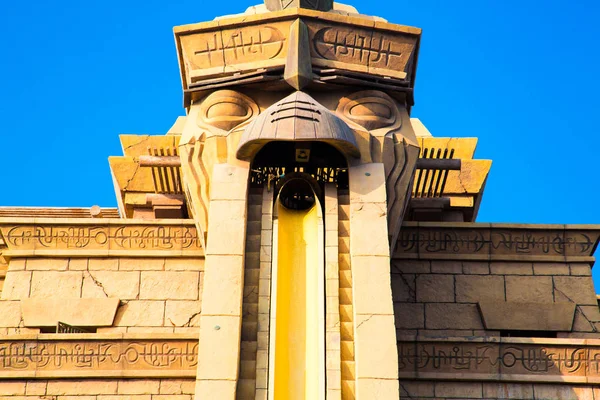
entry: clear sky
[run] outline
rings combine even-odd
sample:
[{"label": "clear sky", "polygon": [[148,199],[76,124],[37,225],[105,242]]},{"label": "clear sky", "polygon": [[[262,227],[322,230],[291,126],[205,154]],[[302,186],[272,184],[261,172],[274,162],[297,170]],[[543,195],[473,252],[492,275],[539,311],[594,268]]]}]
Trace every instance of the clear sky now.
[{"label": "clear sky", "polygon": [[[565,223],[600,223],[600,178],[598,174],[600,138],[597,120],[600,106],[600,44],[600,2],[592,0],[411,0],[356,0],[352,3],[361,13],[383,16],[391,22],[422,27],[423,34],[416,86],[416,103],[412,116],[420,118],[435,137],[479,137],[477,158],[494,160],[478,218],[479,222]],[[5,1],[0,8],[0,100],[1,178],[0,205],[63,206],[116,206],[107,157],[121,154],[118,133],[163,134],[184,111],[172,26],[209,20],[216,16],[242,12],[253,2],[241,1],[168,0],[86,1],[65,0],[58,2],[33,0],[27,2]]]}]

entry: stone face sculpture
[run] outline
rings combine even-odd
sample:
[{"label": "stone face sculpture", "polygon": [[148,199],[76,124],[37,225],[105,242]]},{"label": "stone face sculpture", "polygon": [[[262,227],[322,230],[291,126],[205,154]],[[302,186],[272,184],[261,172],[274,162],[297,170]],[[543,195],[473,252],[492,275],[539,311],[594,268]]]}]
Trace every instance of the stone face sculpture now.
[{"label": "stone face sculpture", "polygon": [[[350,16],[331,11],[333,2],[315,0],[265,1],[267,9],[274,12],[221,19],[217,22],[175,28],[188,115],[179,144],[186,199],[206,250],[205,281],[217,287],[222,284],[222,264],[238,277],[253,266],[251,260],[241,258],[245,250],[252,252],[254,240],[259,241],[261,271],[257,289],[264,295],[262,312],[272,328],[258,327],[242,314],[237,301],[249,308],[255,307],[251,300],[235,296],[235,306],[203,303],[203,326],[209,326],[212,320],[228,314],[247,336],[256,335],[262,347],[257,350],[256,380],[247,382],[249,387],[238,387],[237,398],[261,396],[268,391],[292,390],[294,398],[324,399],[325,393],[335,390],[344,398],[360,393],[361,398],[398,398],[397,361],[389,271],[390,255],[397,241],[410,192],[419,149],[409,116],[420,30],[389,24],[358,15]],[[215,342],[212,334],[200,332],[199,361],[197,397],[211,397],[210,387],[226,376],[217,377],[205,367],[220,357],[213,349],[227,345]],[[325,269],[338,264],[337,251],[348,256],[341,277],[352,288],[353,274],[360,283],[378,277],[363,295],[350,299],[347,285],[338,289],[325,285]],[[318,343],[325,343],[325,330],[339,337],[323,346],[298,347],[287,341],[309,336]],[[326,363],[332,371],[342,368],[358,378],[324,379]],[[297,304],[307,304],[293,313],[282,311],[289,302],[285,297],[292,286]],[[302,383],[294,371],[308,368],[315,372],[322,368],[315,378]],[[338,203],[347,221],[342,237],[337,236]],[[327,315],[345,318],[344,325],[326,325],[323,309]],[[252,196],[262,196],[262,216],[253,212]],[[252,346],[251,340],[236,336],[230,345]],[[309,204],[304,210],[285,211],[297,204]],[[270,366],[258,363],[258,351],[262,359],[271,358]],[[380,351],[366,350],[373,341],[378,342]],[[325,295],[340,302],[338,306],[325,302]],[[339,350],[342,345],[352,352],[341,356]],[[207,285],[204,295],[207,299],[214,287]],[[300,270],[313,275],[306,283]],[[277,335],[277,330],[290,331],[293,335]],[[297,241],[288,234],[300,230]],[[340,245],[326,250],[325,243]],[[286,368],[292,359],[297,368]],[[259,237],[254,228],[261,225]],[[251,289],[251,279],[244,284]],[[355,290],[367,288],[362,283]]]}]

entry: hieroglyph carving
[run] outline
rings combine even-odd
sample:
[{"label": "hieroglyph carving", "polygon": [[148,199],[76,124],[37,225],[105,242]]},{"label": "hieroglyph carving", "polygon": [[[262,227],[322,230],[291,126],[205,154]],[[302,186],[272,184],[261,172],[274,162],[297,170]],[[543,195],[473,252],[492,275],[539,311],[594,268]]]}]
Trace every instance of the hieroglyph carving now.
[{"label": "hieroglyph carving", "polygon": [[356,31],[351,29],[335,28],[328,27],[318,30],[313,39],[315,50],[320,57],[325,59],[353,63],[370,65],[374,67],[384,68],[388,68],[402,57],[402,53],[399,45],[387,39],[381,34],[372,35],[367,32]]},{"label": "hieroglyph carving", "polygon": [[271,24],[243,26],[232,29],[213,29],[203,32],[178,35],[182,49],[185,66],[188,72],[188,84],[192,84],[198,78],[216,75],[226,72],[239,72],[245,69],[254,69],[279,65],[283,67],[287,50],[286,43],[290,22],[275,22]]},{"label": "hieroglyph carving", "polygon": [[43,250],[81,249],[100,250],[199,250],[200,248],[194,226],[159,226],[129,225],[89,226],[69,226],[33,224],[31,225],[7,226],[0,226],[0,230],[5,237],[10,250],[32,249]]},{"label": "hieroglyph carving", "polygon": [[585,231],[566,231],[561,229],[533,230],[514,230],[486,228],[476,229],[450,229],[436,228],[430,229],[424,228],[404,227],[401,234],[396,250],[396,256],[402,257],[409,254],[419,254],[423,255],[427,253],[448,254],[461,254],[480,255],[485,258],[489,255],[552,256],[591,256],[599,234]]},{"label": "hieroglyph carving", "polygon": [[362,28],[354,26],[334,25],[327,25],[312,21],[307,22],[311,39],[313,58],[316,65],[353,70],[360,72],[367,72],[402,79],[406,78],[410,61],[416,44],[416,37],[393,32]]},{"label": "hieroglyph carving", "polygon": [[20,342],[16,341],[0,342],[0,377],[15,377],[15,371],[34,371],[38,373],[43,371],[50,375],[54,373],[63,377],[79,377],[93,375],[98,376],[97,371],[102,371],[103,375],[110,376],[112,372],[117,376],[123,372],[130,370],[140,372],[146,371],[177,370],[195,372],[197,364],[197,354],[198,340],[150,340],[100,341],[96,340],[84,341],[32,341]]},{"label": "hieroglyph carving", "polygon": [[405,378],[416,377],[438,379],[455,374],[460,374],[463,379],[473,380],[490,379],[499,379],[508,381],[528,378],[537,381],[555,381],[558,375],[567,382],[572,376],[575,380],[583,376],[600,379],[600,346],[579,346],[511,343],[454,343],[442,342],[428,343],[400,342],[398,345],[400,377]]}]

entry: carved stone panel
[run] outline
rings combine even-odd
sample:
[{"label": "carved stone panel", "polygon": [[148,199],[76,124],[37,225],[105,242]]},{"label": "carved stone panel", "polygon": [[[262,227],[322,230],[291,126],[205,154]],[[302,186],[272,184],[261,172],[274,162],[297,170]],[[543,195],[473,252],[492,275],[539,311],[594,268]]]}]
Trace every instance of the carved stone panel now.
[{"label": "carved stone panel", "polygon": [[480,380],[554,382],[592,382],[597,383],[600,379],[600,341],[590,341],[575,343],[569,341],[534,339],[493,339],[469,342],[454,340],[426,341],[398,341],[400,379],[414,378],[439,380],[450,379]]},{"label": "carved stone panel", "polygon": [[238,26],[227,29],[215,27],[194,33],[179,36],[182,54],[182,59],[189,85],[200,79],[223,74],[276,66],[284,67],[287,50],[287,37],[292,21],[280,21],[270,23]]},{"label": "carved stone panel", "polygon": [[387,31],[371,28],[327,23],[310,20],[307,24],[311,41],[311,52],[314,64],[321,67],[336,68],[402,79],[406,78],[410,68],[413,54],[418,37],[413,35]]},{"label": "carved stone panel", "polygon": [[198,253],[202,250],[196,233],[196,229],[191,221],[184,224],[175,222],[158,224],[154,223],[140,224],[123,223],[122,220],[104,220],[100,223],[91,223],[87,220],[71,220],[58,224],[54,220],[30,219],[18,224],[0,221],[0,231],[6,242],[8,249],[3,253],[7,256],[58,255],[96,255],[100,256],[117,255],[133,255],[138,254],[148,256],[153,254],[185,253]]},{"label": "carved stone panel", "polygon": [[194,377],[196,372],[198,340],[192,338],[180,339],[166,338],[144,339],[125,339],[115,336],[105,339],[95,338],[83,339],[81,335],[56,335],[57,339],[36,339],[20,340],[16,338],[8,338],[4,341],[0,341],[0,379],[31,378],[134,377]]}]

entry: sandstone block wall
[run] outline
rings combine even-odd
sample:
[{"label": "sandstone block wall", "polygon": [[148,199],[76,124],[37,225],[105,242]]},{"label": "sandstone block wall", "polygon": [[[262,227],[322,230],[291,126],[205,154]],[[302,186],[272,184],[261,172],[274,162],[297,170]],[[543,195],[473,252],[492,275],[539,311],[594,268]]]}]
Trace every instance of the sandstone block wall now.
[{"label": "sandstone block wall", "polygon": [[68,299],[105,298],[118,298],[120,302],[112,327],[97,327],[97,333],[175,333],[198,332],[204,265],[204,258],[134,258],[115,257],[111,258],[14,258],[10,260],[4,287],[0,301],[0,334],[37,333],[36,327],[25,327],[22,315],[21,300],[30,298],[49,299],[65,299],[64,307],[69,307]]},{"label": "sandstone block wall", "polygon": [[572,332],[558,332],[556,337],[584,337],[597,338],[600,325],[600,315],[589,263],[555,263],[533,262],[415,260],[393,260],[391,270],[396,328],[398,335],[443,336],[499,336],[501,331],[486,329],[478,305],[482,301],[550,304],[568,302],[576,305]]}]

